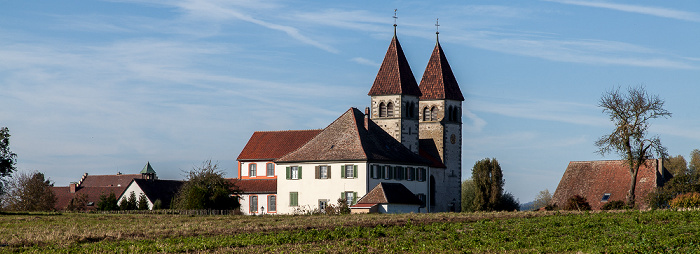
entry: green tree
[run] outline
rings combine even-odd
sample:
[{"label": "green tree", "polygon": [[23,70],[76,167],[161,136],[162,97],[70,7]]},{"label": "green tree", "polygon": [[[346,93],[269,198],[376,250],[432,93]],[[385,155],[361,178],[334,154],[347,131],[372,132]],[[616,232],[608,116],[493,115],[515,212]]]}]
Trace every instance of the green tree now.
[{"label": "green tree", "polygon": [[696,175],[700,174],[700,150],[698,149],[694,149],[691,153],[690,161],[688,167],[689,174]]},{"label": "green tree", "polygon": [[611,134],[603,136],[594,143],[599,147],[598,153],[602,155],[612,152],[618,153],[627,163],[630,173],[630,184],[626,202],[630,207],[634,206],[636,181],[640,166],[655,154],[662,158],[667,155],[666,148],[662,146],[660,139],[656,137],[648,137],[648,130],[651,119],[662,117],[670,117],[671,113],[663,108],[664,101],[655,95],[649,95],[642,86],[628,88],[627,93],[622,93],[619,88],[604,93],[600,100],[599,105],[614,124],[615,128]]},{"label": "green tree", "polygon": [[474,184],[474,181],[470,179],[466,179],[462,184],[462,193],[461,197],[462,201],[461,204],[463,213],[464,212],[472,212],[476,211],[474,205],[476,194],[476,188]]},{"label": "green tree", "polygon": [[472,170],[472,179],[474,182],[475,188],[474,209],[480,211],[492,211],[497,209],[503,193],[504,180],[500,165],[496,159],[490,159],[486,158],[475,163],[475,164]]},{"label": "green tree", "polygon": [[116,195],[112,192],[111,191],[109,195],[105,195],[105,194],[100,195],[100,199],[97,204],[97,209],[101,211],[110,211],[119,210],[118,202],[117,199]]},{"label": "green tree", "polygon": [[83,211],[87,210],[88,195],[83,193],[78,193],[72,198],[66,208],[67,211]]},{"label": "green tree", "polygon": [[9,129],[6,127],[1,127],[0,130],[0,196],[4,193],[6,182],[5,177],[10,177],[15,169],[16,159],[17,155],[10,150],[10,144],[9,139],[11,135],[9,133]]},{"label": "green tree", "polygon": [[147,210],[149,209],[148,205],[148,201],[146,196],[145,193],[141,193],[139,196],[138,200],[137,205],[138,210]]},{"label": "green tree", "polygon": [[56,196],[52,189],[53,185],[49,179],[45,179],[44,173],[36,172],[26,173],[21,172],[16,174],[8,186],[8,191],[5,197],[5,205],[8,210],[21,211],[48,211],[55,210]]},{"label": "green tree", "polygon": [[224,173],[218,169],[218,164],[212,164],[211,160],[204,161],[201,167],[196,167],[187,173],[187,179],[178,193],[174,201],[174,206],[178,209],[202,209],[229,210],[238,209],[240,205],[237,198],[233,195],[236,194],[234,183],[224,178]]},{"label": "green tree", "polygon": [[134,191],[131,191],[129,197],[127,198],[121,199],[121,201],[119,203],[119,208],[122,210],[135,210],[138,208],[137,199]]},{"label": "green tree", "polygon": [[534,201],[533,202],[532,207],[533,205],[534,209],[539,209],[545,207],[550,204],[551,204],[552,200],[552,195],[547,188],[544,190],[539,192]]},{"label": "green tree", "polygon": [[681,155],[674,156],[670,156],[664,159],[664,166],[669,172],[675,176],[679,176],[687,173],[688,171],[687,162],[683,156],[682,155]]}]

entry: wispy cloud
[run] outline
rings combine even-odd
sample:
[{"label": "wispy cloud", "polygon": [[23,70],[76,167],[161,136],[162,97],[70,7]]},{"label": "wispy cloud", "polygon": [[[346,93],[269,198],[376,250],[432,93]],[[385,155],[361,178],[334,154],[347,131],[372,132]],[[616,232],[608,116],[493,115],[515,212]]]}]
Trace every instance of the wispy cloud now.
[{"label": "wispy cloud", "polygon": [[555,2],[565,4],[582,6],[600,8],[647,15],[659,17],[675,19],[696,22],[700,22],[700,15],[696,13],[660,7],[636,5],[622,4],[612,3],[600,1],[591,1],[569,0],[545,0],[543,1]]},{"label": "wispy cloud", "polygon": [[653,49],[629,43],[614,41],[585,39],[573,40],[558,39],[553,36],[548,36],[517,33],[496,33],[489,31],[471,31],[473,32],[447,37],[452,40],[464,43],[471,46],[504,53],[534,57],[559,62],[565,62],[598,65],[614,65],[674,69],[700,69],[696,63],[684,57],[677,56]]},{"label": "wispy cloud", "polygon": [[589,126],[604,126],[608,121],[603,117],[599,116],[599,109],[594,105],[573,103],[569,102],[538,100],[528,100],[508,98],[478,98],[472,100],[472,110],[476,112],[481,112],[497,114],[510,117],[558,122]]},{"label": "wispy cloud", "polygon": [[351,61],[361,64],[370,66],[375,67],[379,67],[381,64],[365,58],[359,57],[354,57],[356,58],[352,58]]}]

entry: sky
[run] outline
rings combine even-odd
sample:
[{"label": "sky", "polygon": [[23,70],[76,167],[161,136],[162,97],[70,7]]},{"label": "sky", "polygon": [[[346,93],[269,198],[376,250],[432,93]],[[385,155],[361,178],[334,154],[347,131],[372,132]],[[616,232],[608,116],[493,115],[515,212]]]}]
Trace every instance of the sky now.
[{"label": "sky", "polygon": [[533,200],[539,191],[548,189],[552,194],[570,161],[619,159],[618,154],[598,155],[594,141],[613,130],[613,124],[597,105],[602,94],[618,87],[644,86],[648,92],[665,100],[665,108],[673,114],[671,118],[653,120],[649,135],[658,135],[671,155],[688,156],[693,149],[700,148],[700,121],[696,97],[700,92],[700,2],[692,0],[670,1],[604,1],[582,0],[506,1],[278,1],[236,0],[13,1],[0,0],[0,125],[10,128],[11,150],[18,155],[17,170],[42,172],[60,187],[79,180],[82,174],[138,173],[149,161],[161,179],[183,179],[184,172],[211,159],[230,177],[236,176],[236,158],[254,131],[322,129],[351,107],[362,109],[370,105],[368,93],[392,38],[395,8],[398,37],[417,81],[421,78],[435,44],[436,20],[439,20],[440,42],[464,95],[463,114],[463,179],[470,177],[474,162],[486,158],[497,158],[504,172],[505,188],[523,203]]}]

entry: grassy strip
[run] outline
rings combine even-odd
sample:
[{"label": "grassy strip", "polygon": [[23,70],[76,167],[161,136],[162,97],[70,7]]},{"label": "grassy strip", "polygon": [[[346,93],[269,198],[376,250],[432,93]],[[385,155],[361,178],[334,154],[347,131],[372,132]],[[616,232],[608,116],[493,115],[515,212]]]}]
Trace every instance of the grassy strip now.
[{"label": "grassy strip", "polygon": [[[64,244],[42,244],[1,247],[0,251],[71,253],[117,252],[143,253],[160,252],[258,252],[262,251],[277,252],[438,252],[508,252],[527,253],[620,252],[624,253],[673,252],[694,253],[700,249],[700,212],[653,211],[647,212],[630,211],[622,213],[600,213],[564,214],[540,217],[532,217],[526,214],[505,219],[481,219],[476,221],[465,219],[472,217],[452,217],[445,214],[445,218],[464,219],[457,222],[434,220],[436,215],[413,215],[400,224],[353,225],[353,223],[364,223],[363,217],[383,219],[388,216],[342,216],[331,217],[348,225],[320,228],[240,232],[232,234],[201,234],[154,238],[128,237],[117,239],[103,239],[75,241]],[[282,217],[292,224],[302,221],[308,222],[322,216]],[[266,217],[259,221],[273,223],[280,217]],[[203,216],[194,219],[208,219]]]}]

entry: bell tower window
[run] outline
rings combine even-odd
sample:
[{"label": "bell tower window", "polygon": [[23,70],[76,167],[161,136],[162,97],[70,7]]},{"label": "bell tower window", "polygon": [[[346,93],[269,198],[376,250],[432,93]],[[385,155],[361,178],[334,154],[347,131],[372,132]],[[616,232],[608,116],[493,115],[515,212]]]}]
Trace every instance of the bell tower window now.
[{"label": "bell tower window", "polygon": [[430,111],[431,112],[430,117],[430,121],[437,121],[438,119],[438,111],[437,107],[432,107]]},{"label": "bell tower window", "polygon": [[429,121],[430,119],[431,112],[428,107],[425,107],[423,110],[423,121]]},{"label": "bell tower window", "polygon": [[393,111],[394,107],[393,103],[389,102],[386,107],[386,113],[387,111],[386,116],[389,117],[393,117]]},{"label": "bell tower window", "polygon": [[381,102],[379,106],[379,117],[386,117],[387,115],[387,105],[382,102]]}]

